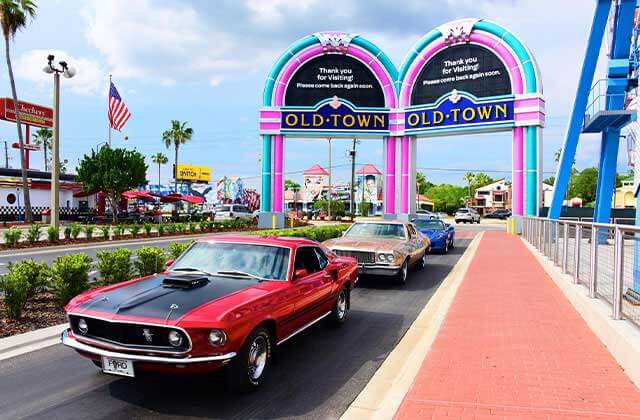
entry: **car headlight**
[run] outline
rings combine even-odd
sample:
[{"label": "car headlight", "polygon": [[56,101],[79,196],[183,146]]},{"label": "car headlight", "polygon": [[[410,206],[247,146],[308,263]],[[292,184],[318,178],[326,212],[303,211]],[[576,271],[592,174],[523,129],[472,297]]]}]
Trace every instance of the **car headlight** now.
[{"label": "car headlight", "polygon": [[179,347],[182,343],[183,341],[183,337],[181,333],[179,331],[175,330],[171,330],[168,335],[168,340],[171,345],[175,347]]},{"label": "car headlight", "polygon": [[88,325],[85,319],[81,318],[80,318],[77,325],[78,327],[79,332],[84,335],[86,335],[88,331]]},{"label": "car headlight", "polygon": [[378,260],[379,262],[388,263],[392,263],[394,260],[394,255],[389,253],[381,253],[379,254],[378,255]]},{"label": "car headlight", "polygon": [[222,346],[226,343],[227,339],[226,334],[221,330],[218,329],[214,329],[210,331],[208,339],[210,344],[215,347],[218,347]]}]

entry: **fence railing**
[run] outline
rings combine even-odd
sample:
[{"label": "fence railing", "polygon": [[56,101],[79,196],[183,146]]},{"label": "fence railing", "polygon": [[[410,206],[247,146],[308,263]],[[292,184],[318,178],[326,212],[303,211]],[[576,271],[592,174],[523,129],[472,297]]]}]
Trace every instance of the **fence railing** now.
[{"label": "fence railing", "polygon": [[555,220],[533,217],[523,217],[522,236],[537,249],[561,268],[563,273],[571,275],[574,283],[584,285],[590,298],[602,299],[611,305],[613,319],[627,319],[640,327],[640,271],[640,227],[621,224],[608,224],[569,220]]}]

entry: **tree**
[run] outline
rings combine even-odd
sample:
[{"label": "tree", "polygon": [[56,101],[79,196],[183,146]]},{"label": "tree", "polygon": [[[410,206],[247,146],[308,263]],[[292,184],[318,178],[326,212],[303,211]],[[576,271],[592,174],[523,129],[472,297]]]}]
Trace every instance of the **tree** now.
[{"label": "tree", "polygon": [[300,184],[292,180],[288,179],[286,179],[284,183],[284,187],[286,190],[290,190],[295,192],[300,190],[301,186]]},{"label": "tree", "polygon": [[178,185],[177,175],[179,151],[179,147],[191,140],[193,133],[193,129],[187,126],[187,122],[181,122],[178,120],[172,120],[170,129],[164,131],[162,135],[162,139],[166,147],[169,148],[173,145],[175,150],[175,154],[174,163],[176,172],[174,181],[175,191],[178,192],[177,183]]},{"label": "tree", "polygon": [[427,190],[432,187],[436,185],[426,180],[426,178],[424,174],[420,172],[417,172],[416,177],[416,191],[418,191],[418,193],[422,195],[426,195]]},{"label": "tree", "polygon": [[555,182],[555,176],[549,176],[549,177],[543,180],[543,183],[553,186],[554,186]]},{"label": "tree", "polygon": [[479,172],[474,175],[474,177],[472,185],[472,194],[475,194],[475,191],[479,188],[495,182],[495,179],[494,179],[485,173],[481,172]]},{"label": "tree", "polygon": [[16,113],[16,123],[20,155],[22,183],[24,200],[25,216],[25,220],[28,224],[33,221],[27,172],[25,152],[17,94],[15,82],[10,55],[10,40],[14,38],[17,31],[22,29],[26,26],[29,19],[34,17],[37,6],[32,0],[0,0],[0,26],[1,24],[5,43],[5,53],[7,66],[13,101]]},{"label": "tree", "polygon": [[161,165],[163,165],[168,163],[168,158],[163,153],[159,152],[152,156],[152,161],[153,163],[158,165],[158,188],[160,188],[161,180]]},{"label": "tree", "polygon": [[426,195],[434,202],[434,211],[439,212],[444,212],[451,214],[454,212],[463,204],[465,196],[467,195],[468,189],[464,187],[447,184],[439,184],[441,185],[436,185],[430,188],[426,191]]},{"label": "tree", "polygon": [[472,172],[468,172],[464,175],[463,179],[467,182],[468,186],[468,196],[471,201],[472,195],[471,191],[472,187],[472,183],[474,182],[475,177],[473,173]]},{"label": "tree", "polygon": [[573,178],[573,185],[572,189],[575,196],[581,197],[586,204],[595,201],[598,176],[598,169],[594,167],[585,168],[585,169],[575,176]]},{"label": "tree", "polygon": [[45,128],[40,128],[34,135],[34,144],[42,147],[44,154],[44,171],[47,172],[49,162],[48,153],[52,148],[52,138],[53,134],[51,129]]},{"label": "tree", "polygon": [[113,215],[113,222],[117,223],[117,204],[122,193],[146,183],[146,176],[147,166],[144,161],[143,155],[138,152],[119,148],[114,149],[104,145],[98,151],[92,150],[90,155],[85,155],[77,167],[77,180],[83,184],[84,191],[91,192],[102,191],[106,196],[111,206]]}]

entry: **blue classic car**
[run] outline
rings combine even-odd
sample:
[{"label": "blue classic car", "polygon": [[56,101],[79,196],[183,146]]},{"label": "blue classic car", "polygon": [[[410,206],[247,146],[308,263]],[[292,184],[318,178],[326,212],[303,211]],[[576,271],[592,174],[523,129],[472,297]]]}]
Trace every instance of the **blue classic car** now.
[{"label": "blue classic car", "polygon": [[429,238],[431,242],[431,251],[440,251],[446,253],[450,250],[449,249],[454,247],[455,227],[438,219],[417,218],[412,221],[418,230]]}]

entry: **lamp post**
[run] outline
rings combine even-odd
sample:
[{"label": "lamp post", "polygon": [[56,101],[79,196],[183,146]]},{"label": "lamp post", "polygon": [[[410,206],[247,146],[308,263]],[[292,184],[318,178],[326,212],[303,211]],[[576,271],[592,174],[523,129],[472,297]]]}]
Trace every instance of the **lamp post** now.
[{"label": "lamp post", "polygon": [[42,70],[48,74],[53,74],[54,82],[53,107],[54,112],[53,121],[52,161],[51,180],[51,225],[59,228],[59,172],[60,168],[59,155],[59,127],[60,73],[66,78],[72,78],[76,73],[75,69],[71,67],[64,61],[59,61],[59,67],[54,66],[54,55],[47,55],[47,64]]}]

